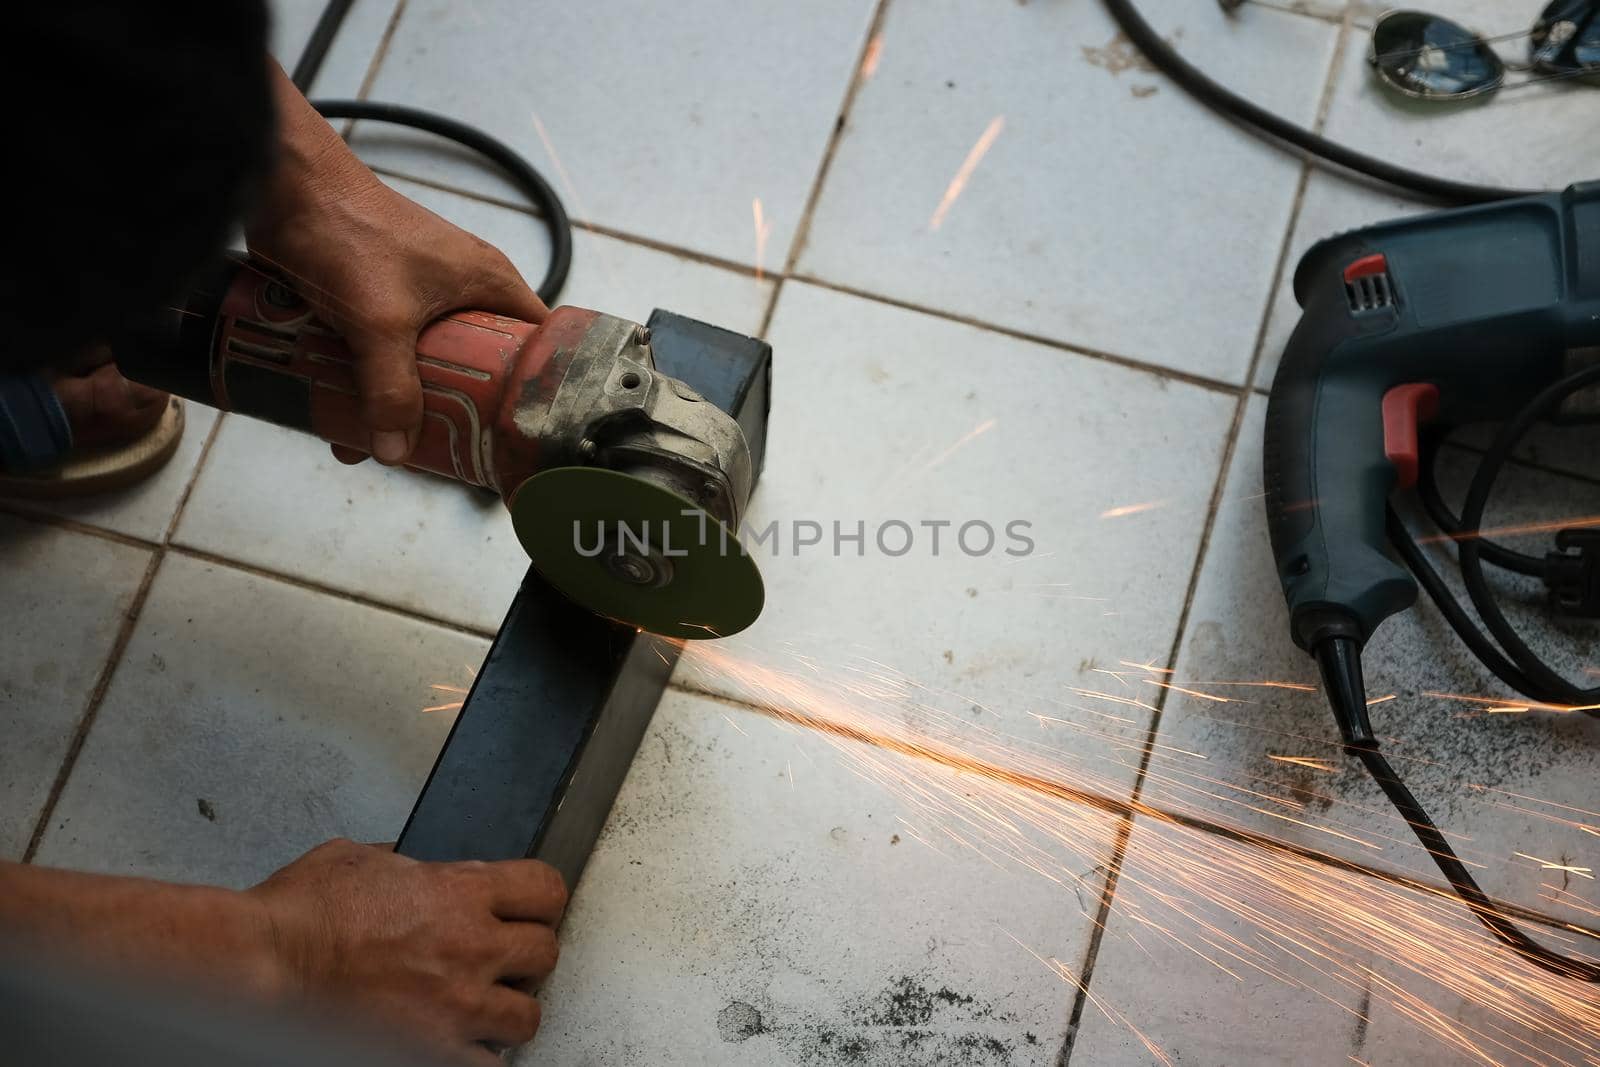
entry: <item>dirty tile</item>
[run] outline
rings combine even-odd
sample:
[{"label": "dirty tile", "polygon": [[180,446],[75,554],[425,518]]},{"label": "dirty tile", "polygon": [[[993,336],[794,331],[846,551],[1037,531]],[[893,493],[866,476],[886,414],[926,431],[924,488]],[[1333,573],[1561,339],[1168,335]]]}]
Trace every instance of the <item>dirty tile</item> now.
[{"label": "dirty tile", "polygon": [[150,554],[142,549],[23,520],[0,516],[0,599],[7,607],[0,629],[0,725],[6,740],[0,751],[0,859],[20,859],[124,618],[148,564]]},{"label": "dirty tile", "polygon": [[[1439,877],[1405,825],[1359,766],[1343,758],[1322,693],[1261,686],[1262,682],[1314,685],[1317,673],[1310,659],[1292,644],[1268,545],[1260,493],[1260,445],[1265,401],[1252,401],[1171,683],[1210,697],[1172,691],[1162,718],[1146,799],[1203,813],[1363,863],[1438,882]],[[1487,892],[1576,922],[1590,919],[1600,895],[1582,875],[1545,869],[1542,862],[1595,867],[1593,782],[1600,769],[1600,720],[1579,714],[1493,712],[1516,700],[1476,661],[1427,599],[1380,627],[1364,654],[1370,697],[1395,697],[1373,707],[1374,725],[1410,786],[1479,872]],[[1539,654],[1570,679],[1595,684],[1600,636],[1593,624],[1555,621],[1546,613],[1542,591],[1489,571],[1510,621]],[[1519,467],[1484,520],[1489,529],[1600,511],[1600,490],[1593,484]],[[1459,452],[1446,457],[1441,483],[1449,499],[1458,499],[1473,457]],[[1454,561],[1435,543],[1434,565],[1461,593]],[[1507,538],[1511,546],[1542,555],[1550,534]]]},{"label": "dirty tile", "polygon": [[[889,774],[862,777],[867,746],[807,732],[695,695],[671,692],[659,710],[566,914],[561,964],[543,992],[544,1024],[517,1062],[697,1064],[1055,1064],[1071,1010],[1071,991],[1040,959],[1081,960],[1089,942],[1096,889],[1083,900],[1051,879],[1009,868],[1002,858],[960,848],[928,827],[923,809]],[[932,765],[880,752],[883,769],[916,776],[930,794],[964,790],[960,780]],[[1099,845],[1079,870],[1089,871],[1108,854],[1113,822],[1094,815]],[[912,837],[919,826],[933,846]]]},{"label": "dirty tile", "polygon": [[920,716],[930,706],[972,726],[1011,730],[1082,759],[1078,771],[1108,791],[1126,794],[1147,712],[1134,702],[1108,718],[1082,711],[1078,688],[1098,690],[1115,683],[1099,669],[1167,657],[1234,405],[1234,397],[798,282],[783,289],[770,335],[777,357],[767,467],[745,526],[745,541],[765,573],[767,600],[763,616],[745,633],[714,645],[727,659],[696,658],[678,677],[710,691],[785,704],[790,695],[761,671],[818,672],[850,693]]},{"label": "dirty tile", "polygon": [[[514,536],[507,513],[495,498],[430,476],[385,469],[371,462],[350,468],[334,460],[325,445],[307,436],[241,418],[227,419],[174,536],[182,544],[485,631],[495,630],[528,562]],[[756,331],[769,296],[769,286],[745,275],[580,231],[576,236],[572,273],[562,300],[644,320],[658,305],[747,333]],[[395,179],[402,191],[502,248],[534,285],[545,270],[548,242],[536,217]]]},{"label": "dirty tile", "polygon": [[[949,1],[889,6],[877,69],[859,93],[823,190],[799,269],[804,275],[1211,378],[1237,382],[1245,376],[1292,205],[1300,164],[1213,116],[1157,75],[1113,26],[1100,4],[970,5]],[[1224,81],[1299,122],[1313,120],[1338,30],[1336,26],[1263,8],[1231,21],[1215,7],[1165,0],[1142,6],[1176,44]],[[998,130],[956,200],[946,205],[949,187],[985,136]]]},{"label": "dirty tile", "polygon": [[218,417],[215,410],[193,403],[185,403],[185,430],[177,450],[165,466],[149,479],[128,488],[84,497],[55,500],[16,499],[11,502],[19,509],[64,517],[146,541],[157,542],[164,540],[184,494],[193,478],[205,444]]},{"label": "dirty tile", "polygon": [[[312,85],[312,95],[327,98],[349,98],[357,96],[400,0],[355,0],[324,60],[321,70]],[[293,71],[325,7],[328,0],[271,0],[272,24],[271,51],[286,71]]]},{"label": "dirty tile", "polygon": [[483,657],[488,642],[174,553],[163,560],[133,636],[44,838],[39,863],[235,886],[251,884],[321,841],[337,836],[381,842],[395,839],[451,725],[449,713],[422,713],[438,697],[430,683],[460,684]]},{"label": "dirty tile", "polygon": [[[632,234],[744,263],[756,262],[752,199],[763,201],[768,266],[783,263],[835,123],[874,5],[868,0],[831,0],[799,6],[754,7],[731,0],[665,6],[637,0],[615,0],[580,7],[540,4],[535,17],[518,0],[415,0],[407,5],[373,86],[374,97],[440,111],[479,126],[519,150],[554,183],[574,217]],[[397,171],[455,187],[518,196],[503,178],[457,151],[440,153],[433,143],[363,125],[354,140],[363,156]],[[511,31],[530,26],[533,37]]]},{"label": "dirty tile", "polygon": [[[1598,158],[1592,140],[1581,134],[1591,126],[1595,90],[1576,84],[1549,84],[1507,89],[1483,102],[1463,107],[1400,103],[1377,82],[1366,63],[1370,51],[1369,26],[1377,6],[1364,9],[1347,48],[1323,133],[1328,137],[1386,161],[1456,180],[1524,189],[1560,188],[1592,176]],[[1377,221],[1439,209],[1394,191],[1374,189],[1323,172],[1312,176],[1290,245],[1289,272],[1315,240]],[[1486,33],[1503,34],[1524,31],[1537,13],[1535,5],[1518,14],[1495,0],[1443,0],[1426,8]],[[1298,314],[1286,277],[1276,298],[1256,384],[1267,387]],[[1507,59],[1523,58],[1526,39],[1504,42],[1496,46]]]},{"label": "dirty tile", "polygon": [[1070,1063],[1120,1066],[1158,1063],[1243,1067],[1438,1064],[1497,1062],[1586,1063],[1593,1053],[1594,1002],[1583,987],[1542,974],[1506,953],[1463,909],[1425,892],[1171,824],[1140,817],[1132,836],[1111,915],[1095,961],[1088,1003],[1071,1044]]}]

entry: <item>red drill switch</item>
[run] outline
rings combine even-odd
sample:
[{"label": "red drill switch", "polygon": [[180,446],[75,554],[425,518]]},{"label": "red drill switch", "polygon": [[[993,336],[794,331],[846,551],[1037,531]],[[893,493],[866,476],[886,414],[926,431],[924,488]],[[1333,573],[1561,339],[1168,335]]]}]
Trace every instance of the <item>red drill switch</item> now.
[{"label": "red drill switch", "polygon": [[1411,383],[1393,387],[1385,393],[1382,402],[1385,454],[1395,469],[1398,488],[1413,488],[1417,483],[1420,465],[1419,426],[1437,416],[1439,403],[1439,389],[1431,383]]}]

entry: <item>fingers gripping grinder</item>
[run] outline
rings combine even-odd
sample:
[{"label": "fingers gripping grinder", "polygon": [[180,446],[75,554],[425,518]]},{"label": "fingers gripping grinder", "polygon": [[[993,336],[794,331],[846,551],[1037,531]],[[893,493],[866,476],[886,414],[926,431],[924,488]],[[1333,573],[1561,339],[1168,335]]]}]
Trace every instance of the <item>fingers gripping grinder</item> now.
[{"label": "fingers gripping grinder", "polygon": [[[656,371],[646,327],[594,311],[562,306],[537,325],[472,310],[451,314],[423,330],[416,345],[425,416],[410,466],[496,491],[507,501],[517,536],[544,577],[564,594],[595,612],[668,637],[719,637],[742,629],[758,616],[764,598],[760,575],[735,535],[754,481],[750,451],[738,423],[683,383]],[[230,259],[151,329],[117,348],[118,364],[125,376],[220,409],[260,418],[365,452],[368,448],[350,350],[285,282],[242,259]]]},{"label": "fingers gripping grinder", "polygon": [[1316,657],[1347,745],[1374,747],[1363,695],[1359,651],[1383,620],[1413,604],[1417,587],[1411,575],[1386,552],[1386,506],[1392,490],[1417,484],[1419,423],[1432,422],[1439,428],[1510,419],[1562,381],[1583,384],[1600,365],[1600,182],[1564,191],[1396,221],[1326,240],[1309,250],[1295,274],[1295,291],[1304,313],[1282,359],[1269,402],[1265,443],[1265,487],[1272,545],[1296,643]]}]

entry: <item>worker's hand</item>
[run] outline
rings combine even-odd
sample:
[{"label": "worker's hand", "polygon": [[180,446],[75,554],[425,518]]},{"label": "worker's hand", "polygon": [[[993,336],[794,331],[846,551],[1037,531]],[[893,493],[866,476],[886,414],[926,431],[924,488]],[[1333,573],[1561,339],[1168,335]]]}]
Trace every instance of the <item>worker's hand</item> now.
[{"label": "worker's hand", "polygon": [[[354,154],[281,73],[275,69],[280,149],[279,165],[246,229],[249,251],[282,272],[330,325],[344,334],[356,358],[356,373],[372,455],[384,464],[402,464],[415,448],[422,421],[422,393],[416,365],[416,338],[423,328],[449,312],[471,308],[534,322],[542,321],[548,310],[507,258],[489,244],[448,222],[383,184]],[[349,462],[363,457],[337,448],[335,454]]]},{"label": "worker's hand", "polygon": [[491,1049],[523,1044],[534,1036],[540,1021],[540,1006],[527,989],[549,975],[558,957],[554,930],[566,903],[566,890],[556,870],[532,859],[489,863],[424,863],[400,856],[385,848],[336,839],[316,848],[248,892],[262,903],[297,993],[319,1002],[340,1002],[465,1062],[498,1063]]}]

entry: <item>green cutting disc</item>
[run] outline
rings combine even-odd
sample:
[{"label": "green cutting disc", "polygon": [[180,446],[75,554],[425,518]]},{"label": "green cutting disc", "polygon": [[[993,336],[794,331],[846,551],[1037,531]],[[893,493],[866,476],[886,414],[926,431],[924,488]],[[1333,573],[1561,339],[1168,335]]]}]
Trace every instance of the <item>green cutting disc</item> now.
[{"label": "green cutting disc", "polygon": [[692,639],[726,636],[744,629],[758,617],[765,599],[760,572],[731,529],[683,497],[646,479],[602,467],[555,467],[531,477],[514,491],[509,504],[516,534],[542,576],[569,598],[594,612],[663,636]]}]

